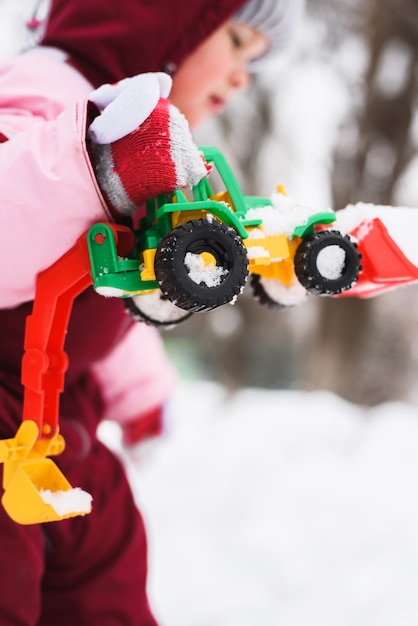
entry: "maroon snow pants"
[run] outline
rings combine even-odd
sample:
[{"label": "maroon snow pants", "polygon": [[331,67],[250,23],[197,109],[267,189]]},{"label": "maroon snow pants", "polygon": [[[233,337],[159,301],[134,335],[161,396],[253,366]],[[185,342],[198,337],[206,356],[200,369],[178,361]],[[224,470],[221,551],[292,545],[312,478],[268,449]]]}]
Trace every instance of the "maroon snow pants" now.
[{"label": "maroon snow pants", "polygon": [[143,521],[136,508],[124,470],[117,458],[94,437],[85,432],[79,423],[63,421],[62,431],[67,443],[67,448],[62,457],[56,457],[56,462],[74,487],[80,487],[93,495],[93,511],[88,515],[40,525],[19,525],[11,520],[0,504],[0,626],[157,626],[149,608],[146,594],[147,552]]}]

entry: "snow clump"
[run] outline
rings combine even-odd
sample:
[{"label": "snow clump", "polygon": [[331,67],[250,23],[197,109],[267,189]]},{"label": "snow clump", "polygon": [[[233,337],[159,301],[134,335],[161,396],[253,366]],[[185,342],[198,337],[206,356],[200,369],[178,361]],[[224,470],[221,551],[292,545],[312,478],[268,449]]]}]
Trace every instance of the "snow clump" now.
[{"label": "snow clump", "polygon": [[79,488],[75,488],[73,489],[53,491],[46,489],[40,489],[40,495],[45,503],[51,505],[57,514],[61,516],[73,513],[80,513],[78,514],[89,513],[91,510],[92,496],[85,491]]},{"label": "snow clump", "polygon": [[[247,213],[247,218],[252,220],[261,219],[262,221],[264,232],[266,236],[281,234],[291,237],[296,227],[305,225],[311,216],[318,212],[318,209],[303,206],[299,204],[291,197],[280,193],[276,193],[271,196],[272,206],[260,207],[250,209]],[[333,213],[330,208],[328,210],[332,215]]]},{"label": "snow clump", "polygon": [[185,264],[189,272],[189,278],[194,282],[199,285],[203,283],[210,288],[216,287],[220,285],[223,277],[229,272],[223,268],[212,263],[206,264],[204,260],[199,254],[187,253],[185,257]]}]

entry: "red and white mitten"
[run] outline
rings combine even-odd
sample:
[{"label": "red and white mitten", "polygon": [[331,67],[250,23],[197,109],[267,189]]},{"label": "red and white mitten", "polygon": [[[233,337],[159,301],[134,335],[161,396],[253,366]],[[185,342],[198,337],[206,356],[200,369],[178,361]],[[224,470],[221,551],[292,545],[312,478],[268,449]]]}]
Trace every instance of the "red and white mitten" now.
[{"label": "red and white mitten", "polygon": [[190,187],[198,183],[208,172],[208,167],[193,140],[185,117],[167,99],[171,86],[171,78],[163,73],[148,73],[125,79],[114,85],[105,84],[90,94],[89,100],[95,104],[100,114],[93,121],[88,130],[88,148],[97,181],[110,210],[116,219],[133,216],[137,209],[145,201],[162,193],[170,193],[177,189]]}]

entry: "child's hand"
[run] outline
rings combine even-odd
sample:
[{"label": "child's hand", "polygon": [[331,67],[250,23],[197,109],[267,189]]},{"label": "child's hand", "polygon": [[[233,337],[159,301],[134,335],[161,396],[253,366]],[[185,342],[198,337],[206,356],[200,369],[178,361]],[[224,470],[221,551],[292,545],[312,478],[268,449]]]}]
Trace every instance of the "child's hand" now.
[{"label": "child's hand", "polygon": [[154,451],[160,443],[160,439],[170,429],[166,422],[169,421],[169,406],[163,405],[153,408],[142,414],[134,421],[122,424],[122,449],[125,460],[125,462],[131,465],[133,469],[141,467],[147,460],[154,455]]},{"label": "child's hand", "polygon": [[122,442],[127,447],[131,446],[131,447],[141,443],[145,440],[155,438],[162,434],[164,427],[164,406],[156,406],[142,414],[136,419],[136,420],[122,424]]},{"label": "child's hand", "polygon": [[110,209],[116,218],[133,215],[138,207],[145,201],[162,193],[170,193],[176,189],[189,187],[197,183],[207,174],[208,170],[202,156],[193,141],[186,119],[167,99],[171,86],[171,77],[162,73],[149,73],[126,79],[114,85],[103,85],[91,94],[90,101],[94,103],[100,113],[88,128],[89,152],[99,186]]}]

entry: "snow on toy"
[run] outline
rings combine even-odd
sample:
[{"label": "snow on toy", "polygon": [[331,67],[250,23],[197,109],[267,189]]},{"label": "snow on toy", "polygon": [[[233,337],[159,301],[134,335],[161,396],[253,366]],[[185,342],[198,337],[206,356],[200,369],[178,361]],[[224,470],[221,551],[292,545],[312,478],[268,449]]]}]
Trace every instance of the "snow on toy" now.
[{"label": "snow on toy", "polygon": [[225,190],[215,193],[206,177],[188,193],[179,191],[150,200],[136,229],[109,223],[99,223],[92,226],[63,257],[39,275],[32,314],[27,319],[22,374],[24,390],[23,421],[15,437],[0,442],[0,462],[4,463],[3,485],[5,490],[2,501],[6,511],[17,523],[27,524],[54,521],[88,513],[91,508],[91,496],[78,488],[73,488],[50,457],[63,451],[65,443],[59,432],[59,399],[69,361],[63,347],[74,298],[90,285],[102,296],[123,298],[130,313],[153,324],[172,324],[195,312],[208,311],[235,301],[243,289],[249,273],[254,294],[262,304],[278,307],[295,303],[308,292],[321,295],[335,295],[350,289],[357,280],[361,269],[357,244],[348,236],[328,227],[336,220],[333,211],[315,213],[297,205],[280,190],[272,199],[244,196],[223,155],[216,148],[202,148],[203,154],[223,183]]},{"label": "snow on toy", "polygon": [[327,228],[336,217],[332,211],[318,213],[297,204],[282,192],[278,192],[271,198],[272,206],[253,209],[246,214],[261,218],[261,226],[248,231],[249,239],[244,242],[250,259],[251,285],[254,294],[260,303],[272,308],[280,308],[297,304],[304,300],[308,293],[327,296],[339,294],[350,289],[358,279],[361,269],[359,252],[353,239],[337,230]]}]

